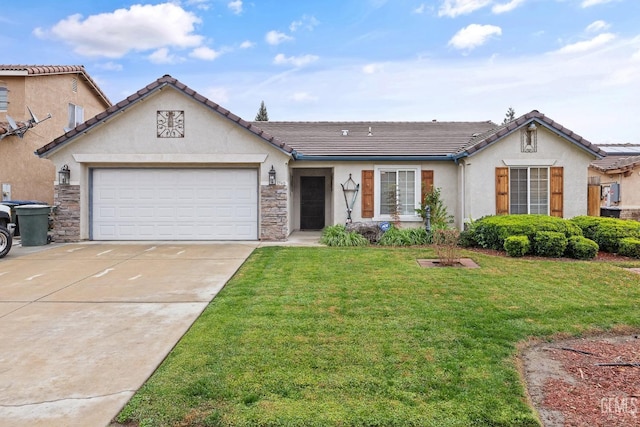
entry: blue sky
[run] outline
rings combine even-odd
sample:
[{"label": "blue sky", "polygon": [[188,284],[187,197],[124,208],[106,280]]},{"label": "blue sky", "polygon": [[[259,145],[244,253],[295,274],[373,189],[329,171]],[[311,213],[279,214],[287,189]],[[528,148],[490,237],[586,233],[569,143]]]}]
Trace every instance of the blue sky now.
[{"label": "blue sky", "polygon": [[510,106],[520,115],[536,109],[595,143],[640,143],[636,126],[640,112],[640,1],[636,0],[281,0],[193,0],[171,1],[77,0],[32,0],[28,2],[5,0],[0,18],[0,46],[3,64],[83,65],[114,104],[167,73],[245,119],[253,120],[263,99],[271,121],[306,120],[470,121],[489,120],[500,123]]}]

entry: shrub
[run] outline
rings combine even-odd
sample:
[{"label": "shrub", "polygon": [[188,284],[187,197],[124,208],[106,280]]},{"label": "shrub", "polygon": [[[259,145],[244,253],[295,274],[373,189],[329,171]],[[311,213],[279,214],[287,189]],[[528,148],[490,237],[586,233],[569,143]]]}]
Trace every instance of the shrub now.
[{"label": "shrub", "polygon": [[573,236],[568,239],[567,249],[566,247],[565,255],[572,258],[586,260],[595,258],[598,252],[599,248],[598,244],[594,241],[585,237],[577,236]]},{"label": "shrub", "polygon": [[423,220],[426,219],[427,205],[430,209],[430,220],[432,229],[439,228],[445,228],[454,222],[453,216],[449,214],[446,206],[441,197],[441,189],[433,187],[425,194],[425,197],[421,204],[420,208],[415,211],[421,216]]},{"label": "shrub", "polygon": [[504,248],[508,255],[512,257],[520,257],[530,252],[531,246],[530,240],[527,236],[523,235],[519,235],[517,236],[510,236],[506,238],[504,244]]},{"label": "shrub", "polygon": [[465,227],[463,231],[460,232],[459,245],[463,247],[475,247],[479,246],[476,236],[476,226],[477,222],[472,220],[468,221],[470,222],[465,223]]},{"label": "shrub", "polygon": [[369,244],[369,242],[366,238],[354,231],[350,232],[347,231],[345,225],[334,225],[325,228],[322,233],[320,240],[320,243],[330,246],[365,246]]},{"label": "shrub", "polygon": [[392,225],[380,238],[378,242],[379,245],[388,246],[400,246],[423,245],[429,244],[431,241],[431,235],[422,228],[412,228],[400,229]]},{"label": "shrub", "polygon": [[379,245],[388,246],[405,246],[405,241],[404,236],[400,229],[392,225],[388,230],[383,233],[378,242]]},{"label": "shrub", "polygon": [[401,231],[405,237],[405,241],[406,241],[408,245],[426,245],[431,243],[431,234],[427,232],[424,228],[409,228],[403,229]]},{"label": "shrub", "polygon": [[554,231],[540,231],[535,234],[534,241],[534,253],[537,255],[547,257],[561,257],[564,253],[568,244],[568,239],[563,233]]},{"label": "shrub", "polygon": [[584,237],[591,239],[597,243],[602,251],[614,253],[618,252],[621,239],[629,237],[640,238],[640,222],[607,217],[596,217],[580,216],[569,220],[582,229]]},{"label": "shrub", "polygon": [[459,260],[460,256],[459,255],[460,251],[458,246],[459,234],[458,229],[440,228],[433,231],[433,240],[434,248],[439,259],[441,265],[450,266]]},{"label": "shrub", "polygon": [[533,243],[536,233],[542,231],[547,231],[560,232],[567,238],[575,235],[582,236],[582,231],[578,226],[571,222],[562,218],[543,215],[503,215],[499,216],[489,216],[476,221],[475,228],[475,238],[480,246],[487,248],[498,250],[504,250],[504,241],[507,237],[517,235],[526,235]]},{"label": "shrub", "polygon": [[637,258],[640,258],[640,239],[636,238],[628,237],[629,238],[624,238],[620,240],[619,249],[619,254],[626,256]]}]

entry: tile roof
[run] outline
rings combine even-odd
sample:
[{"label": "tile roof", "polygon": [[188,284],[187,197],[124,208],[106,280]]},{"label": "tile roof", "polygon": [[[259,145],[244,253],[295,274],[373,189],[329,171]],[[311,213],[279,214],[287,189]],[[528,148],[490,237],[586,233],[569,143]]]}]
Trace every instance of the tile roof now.
[{"label": "tile roof", "polygon": [[338,159],[353,160],[365,158],[372,159],[422,159],[453,160],[472,155],[532,122],[539,124],[597,157],[604,157],[606,153],[590,142],[535,110],[503,125],[498,125],[490,121],[470,122],[364,122],[296,122],[246,121],[196,92],[169,75],[165,75],[142,89],[37,150],[36,154],[44,157],[53,150],[66,143],[166,86],[171,86],[249,131],[298,160]]},{"label": "tile roof", "polygon": [[52,75],[61,74],[79,74],[93,89],[108,107],[112,105],[111,101],[90,76],[82,65],[4,65],[0,64],[0,76],[28,76]]},{"label": "tile roof", "polygon": [[471,155],[478,151],[483,149],[502,138],[526,126],[533,122],[546,128],[556,134],[570,141],[585,150],[599,157],[606,157],[606,152],[576,133],[558,123],[536,110],[532,111],[519,117],[508,123],[502,125],[483,134],[478,135],[469,142],[469,144],[456,154],[459,158],[467,155]]},{"label": "tile roof", "polygon": [[640,165],[640,155],[631,156],[627,155],[609,155],[606,157],[592,162],[589,167],[607,173],[621,173],[632,170],[636,167]]},{"label": "tile roof", "polygon": [[37,155],[44,157],[53,150],[69,142],[90,129],[101,124],[113,116],[127,109],[133,105],[167,86],[172,87],[197,101],[219,114],[243,127],[269,143],[287,153],[292,153],[293,149],[284,143],[253,124],[244,120],[198,93],[169,75],[165,75],[99,114],[83,123],[61,136],[55,139],[46,145],[35,151]]},{"label": "tile roof", "polygon": [[353,157],[376,156],[409,157],[449,156],[467,145],[474,134],[495,128],[496,124],[489,121],[481,122],[376,122],[273,122],[252,122],[257,126],[278,137],[296,150],[297,158],[324,156],[342,157],[349,156]]}]

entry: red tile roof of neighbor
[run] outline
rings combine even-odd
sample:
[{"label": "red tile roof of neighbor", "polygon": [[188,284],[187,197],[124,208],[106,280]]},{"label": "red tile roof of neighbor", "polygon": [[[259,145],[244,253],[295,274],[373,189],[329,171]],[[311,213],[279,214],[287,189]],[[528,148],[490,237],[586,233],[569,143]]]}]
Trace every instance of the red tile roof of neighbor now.
[{"label": "red tile roof of neighbor", "polygon": [[37,76],[63,74],[78,74],[89,84],[96,93],[98,97],[102,99],[106,106],[112,106],[111,102],[104,92],[99,87],[93,79],[88,74],[83,65],[6,65],[0,64],[0,78],[3,76]]},{"label": "red tile roof of neighbor", "polygon": [[38,155],[45,157],[55,149],[79,136],[91,128],[99,125],[115,114],[125,110],[139,101],[168,86],[174,88],[249,131],[298,160],[336,159],[387,158],[400,158],[453,160],[473,154],[534,121],[597,157],[606,155],[598,147],[535,110],[520,117],[505,125],[498,125],[490,121],[470,122],[298,122],[248,122],[201,95],[169,75],[165,75],[152,83],[36,151]]}]

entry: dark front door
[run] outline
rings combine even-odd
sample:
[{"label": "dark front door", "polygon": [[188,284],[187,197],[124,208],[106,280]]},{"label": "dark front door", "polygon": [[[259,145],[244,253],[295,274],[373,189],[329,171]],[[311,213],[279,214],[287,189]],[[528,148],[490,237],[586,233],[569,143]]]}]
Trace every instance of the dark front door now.
[{"label": "dark front door", "polygon": [[321,176],[308,176],[310,177],[301,176],[301,198],[300,221],[300,226],[301,230],[319,230],[325,227],[325,177]]}]

